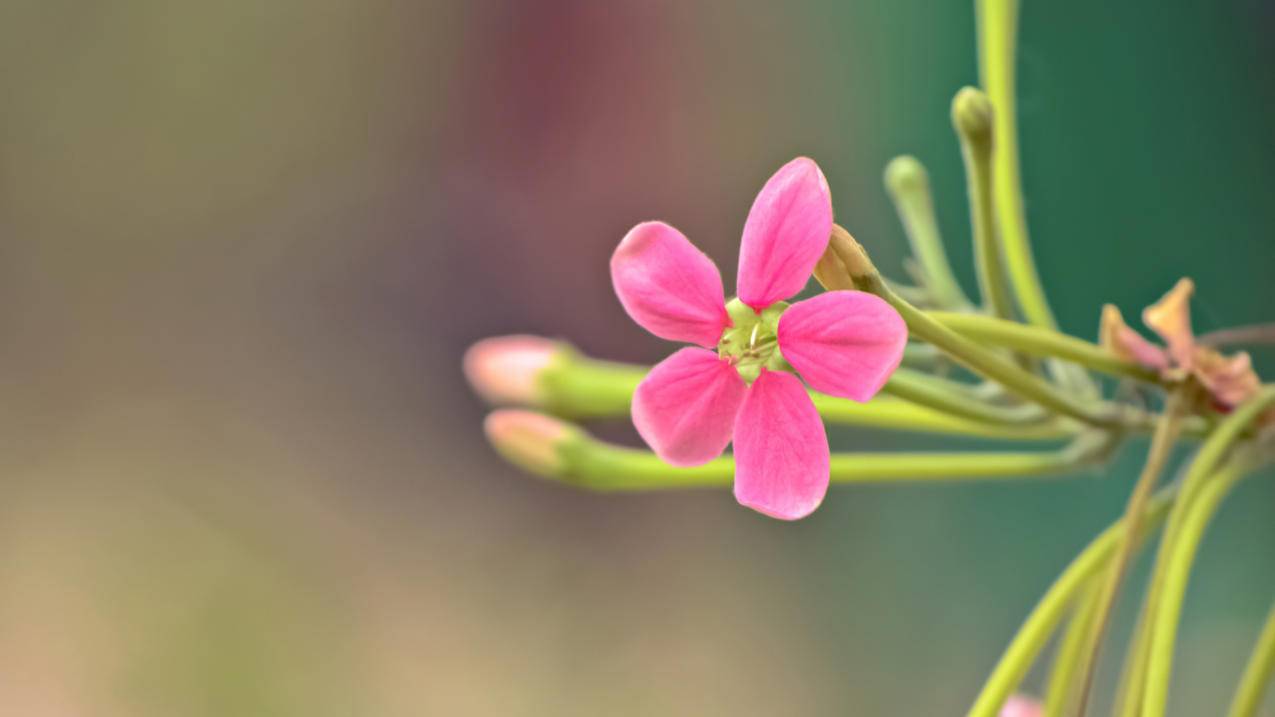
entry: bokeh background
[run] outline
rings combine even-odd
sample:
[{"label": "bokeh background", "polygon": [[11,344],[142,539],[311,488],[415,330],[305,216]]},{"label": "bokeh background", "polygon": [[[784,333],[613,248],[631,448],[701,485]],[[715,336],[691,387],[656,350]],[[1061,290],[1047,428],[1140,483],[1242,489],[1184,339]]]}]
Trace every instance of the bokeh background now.
[{"label": "bokeh background", "polygon": [[[960,715],[1021,619],[1068,558],[1119,512],[1139,458],[1128,450],[1107,473],[1017,484],[836,489],[815,517],[792,526],[760,518],[720,492],[610,497],[583,494],[523,476],[493,457],[478,429],[484,410],[463,385],[459,356],[478,337],[520,331],[562,336],[597,356],[649,362],[669,349],[628,322],[610,291],[605,260],[628,226],[650,217],[672,221],[717,259],[732,285],[739,230],[756,190],[775,168],[799,153],[816,157],[829,177],[839,219],[897,274],[903,238],[879,181],[888,158],[912,152],[929,166],[951,255],[972,287],[960,160],[947,117],[950,96],[977,77],[970,3],[836,2],[225,0],[221,2],[10,0],[0,4],[0,714],[30,715]],[[1272,319],[1275,15],[1269,2],[1030,4],[1023,11],[1020,85],[1025,180],[1038,260],[1065,329],[1092,337],[1105,300],[1134,315],[1184,274],[1197,279],[1200,329]],[[1183,625],[1174,715],[1218,714],[1275,590],[1275,484],[1267,474],[1232,497],[1204,547]],[[837,448],[951,446],[917,438],[834,431]]]}]

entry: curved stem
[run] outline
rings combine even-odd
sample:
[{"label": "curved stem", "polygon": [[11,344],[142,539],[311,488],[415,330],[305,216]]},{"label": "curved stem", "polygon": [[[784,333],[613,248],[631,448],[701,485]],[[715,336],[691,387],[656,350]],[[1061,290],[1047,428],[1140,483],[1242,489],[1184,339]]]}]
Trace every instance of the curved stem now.
[{"label": "curved stem", "polygon": [[[1087,546],[1057,578],[1024,622],[992,672],[968,713],[968,717],[995,717],[1005,701],[1019,684],[1065,614],[1085,585],[1105,567],[1115,552],[1125,533],[1126,524],[1121,520],[1112,525]],[[1169,494],[1162,494],[1152,499],[1142,519],[1143,534],[1155,528],[1164,518],[1170,503]]]},{"label": "curved stem", "polygon": [[914,157],[902,156],[894,159],[886,167],[884,178],[887,191],[891,198],[910,244],[926,286],[936,304],[955,309],[967,309],[973,307],[954,275],[942,241],[936,217],[927,173],[923,165]]},{"label": "curved stem", "polygon": [[981,83],[995,109],[994,128],[996,143],[993,155],[993,182],[997,225],[1011,284],[1019,306],[1028,322],[1046,328],[1056,328],[1056,322],[1047,302],[1031,252],[1022,196],[1015,99],[1015,65],[1018,0],[979,0],[976,6],[977,12],[979,59]]},{"label": "curved stem", "polygon": [[[979,398],[979,404],[988,408],[987,417],[995,416],[998,420],[972,420],[968,416],[980,412],[968,399],[957,400],[951,394],[929,407],[886,396],[878,397],[865,404],[811,392],[811,396],[823,419],[833,423],[898,430],[1021,440],[1049,439],[1074,435],[1075,431],[1054,422],[1024,422],[1022,414],[996,413],[993,404]],[[624,416],[628,414],[633,391],[651,367],[596,360],[568,350],[559,360],[541,373],[539,380],[545,399],[544,409],[556,415],[578,419]],[[901,380],[905,385],[903,392],[913,389],[912,396],[920,396],[926,390],[918,387],[922,383],[933,389],[931,398],[944,392],[934,387],[958,384],[905,371]],[[944,412],[943,406],[961,405],[962,416]]]},{"label": "curved stem", "polygon": [[[1078,441],[1059,450],[1044,452],[841,453],[832,453],[830,473],[832,483],[876,483],[906,481],[947,481],[1053,475],[1069,471],[1094,459],[1095,448],[1091,441]],[[600,441],[581,431],[558,447],[560,462],[555,477],[575,486],[603,492],[617,492],[714,487],[729,487],[733,482],[735,463],[732,457],[724,456],[701,466],[671,467],[652,452],[624,447]]]},{"label": "curved stem", "polygon": [[1268,386],[1260,393],[1239,407],[1220,422],[1204,442],[1191,462],[1181,482],[1180,496],[1170,515],[1158,548],[1142,609],[1130,643],[1123,674],[1124,684],[1120,693],[1118,714],[1124,717],[1136,717],[1140,712],[1151,648],[1152,622],[1158,612],[1171,553],[1187,510],[1196,498],[1202,487],[1237,441],[1254,421],[1275,403],[1275,387]]},{"label": "curved stem", "polygon": [[1141,711],[1142,717],[1162,717],[1166,708],[1178,624],[1192,566],[1205,530],[1223,499],[1231,489],[1254,466],[1243,460],[1233,459],[1214,474],[1199,491],[1186,510],[1170,550],[1158,607],[1151,620],[1151,633],[1146,672],[1146,682]]},{"label": "curved stem", "polygon": [[847,232],[835,226],[829,245],[830,250],[836,252],[858,288],[877,295],[892,305],[901,315],[912,334],[932,343],[972,370],[1003,385],[1020,396],[1061,414],[1091,425],[1108,428],[1123,428],[1124,418],[1116,407],[1108,404],[1080,402],[1038,376],[1004,359],[952,330],[902,299],[886,285],[862,248]]},{"label": "curved stem", "polygon": [[891,377],[883,389],[884,393],[942,412],[978,421],[996,424],[1022,424],[1041,420],[1047,417],[1038,405],[1022,404],[1015,406],[1001,406],[983,400],[974,393],[975,387],[919,373],[898,369]]},{"label": "curved stem", "polygon": [[969,338],[1010,348],[1037,356],[1058,358],[1073,362],[1093,370],[1119,377],[1130,378],[1149,383],[1164,384],[1156,371],[1118,358],[1098,345],[1051,329],[1031,326],[978,314],[929,311],[929,316],[946,326]]},{"label": "curved stem", "polygon": [[1228,717],[1253,717],[1260,706],[1266,688],[1275,670],[1275,605],[1273,605],[1253,649],[1252,653],[1239,682],[1228,713]]},{"label": "curved stem", "polygon": [[950,415],[903,400],[886,396],[880,396],[865,404],[811,392],[811,397],[822,418],[829,423],[869,427],[881,429],[1014,440],[1037,440],[1062,438],[1075,435],[1075,430],[1057,421],[1016,424],[977,421]]},{"label": "curved stem", "polygon": [[1138,532],[1139,523],[1147,502],[1177,439],[1180,425],[1179,420],[1187,405],[1194,397],[1194,388],[1185,388],[1174,392],[1170,397],[1168,404],[1153,436],[1147,460],[1127,503],[1123,521],[1129,528],[1102,582],[1095,616],[1082,649],[1079,673],[1079,686],[1076,714],[1082,717],[1086,713],[1093,679],[1102,648],[1102,641],[1108,627],[1118,592],[1134,556],[1137,542],[1130,537]]},{"label": "curved stem", "polygon": [[983,93],[973,88],[963,88],[954,98],[952,106],[952,119],[959,141],[965,168],[976,269],[982,299],[993,315],[1003,318],[1013,317],[1012,301],[1005,280],[1005,271],[1002,261],[1002,249],[997,239],[993,216],[992,195],[993,112],[991,104]]},{"label": "curved stem", "polygon": [[1083,649],[1098,607],[1101,586],[1094,580],[1073,611],[1072,617],[1056,651],[1048,680],[1045,696],[1043,717],[1062,717],[1073,694],[1074,676],[1080,664]]}]

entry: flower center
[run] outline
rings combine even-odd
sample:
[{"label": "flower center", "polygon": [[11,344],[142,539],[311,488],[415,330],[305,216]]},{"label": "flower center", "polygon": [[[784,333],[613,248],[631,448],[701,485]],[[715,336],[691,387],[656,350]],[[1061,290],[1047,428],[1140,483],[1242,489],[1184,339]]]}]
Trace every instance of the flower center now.
[{"label": "flower center", "polygon": [[779,317],[788,306],[786,302],[777,302],[758,313],[737,298],[727,303],[727,310],[733,324],[724,330],[717,346],[719,357],[733,364],[743,379],[750,383],[759,376],[762,368],[779,369],[787,367],[778,348],[777,327]]}]

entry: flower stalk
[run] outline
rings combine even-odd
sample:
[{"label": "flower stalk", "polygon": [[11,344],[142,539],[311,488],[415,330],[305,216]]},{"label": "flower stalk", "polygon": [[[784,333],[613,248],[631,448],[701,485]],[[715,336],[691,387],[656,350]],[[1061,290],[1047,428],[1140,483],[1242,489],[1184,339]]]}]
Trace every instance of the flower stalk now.
[{"label": "flower stalk", "polygon": [[969,196],[971,232],[973,238],[978,282],[983,300],[993,316],[1005,319],[1013,318],[1012,300],[1005,282],[1005,271],[1002,262],[1002,251],[994,225],[992,195],[993,109],[986,95],[975,88],[965,87],[956,94],[951,107],[952,122],[958,138],[965,167],[967,192]]},{"label": "flower stalk", "polygon": [[[493,412],[488,420],[488,437],[496,448],[513,462],[542,476],[588,490],[607,492],[649,491],[694,488],[725,488],[730,486],[736,469],[734,458],[725,456],[697,466],[679,467],[667,464],[651,451],[629,448],[597,440],[577,426],[537,412],[518,409],[503,409]],[[985,452],[981,451],[960,452],[832,453],[830,473],[832,483],[946,482],[951,481],[1001,479],[1057,475],[1104,459],[1112,447],[1101,434],[1086,434],[1056,451]]]},{"label": "flower stalk", "polygon": [[887,286],[862,247],[843,229],[835,225],[828,250],[835,252],[857,288],[878,295],[897,310],[913,335],[929,341],[972,370],[1001,384],[1021,397],[1063,415],[1093,426],[1111,429],[1121,428],[1128,420],[1115,405],[1100,403],[1082,403],[1036,375],[1006,360],[950,329],[904,300]]},{"label": "flower stalk", "polygon": [[1141,611],[1131,639],[1122,676],[1122,684],[1118,692],[1119,715],[1123,717],[1139,716],[1153,639],[1152,623],[1159,611],[1173,550],[1190,505],[1195,502],[1203,487],[1255,421],[1275,403],[1275,387],[1266,387],[1263,391],[1230,414],[1213,429],[1189,465],[1181,481],[1180,496],[1171,513],[1159,546]]},{"label": "flower stalk", "polygon": [[1260,707],[1263,696],[1275,670],[1275,605],[1273,605],[1268,615],[1243,672],[1228,712],[1228,717],[1254,717]]},{"label": "flower stalk", "polygon": [[917,262],[917,272],[936,305],[957,311],[973,309],[973,304],[966,296],[954,274],[943,244],[936,217],[927,171],[917,158],[905,155],[896,158],[887,164],[884,175],[884,184],[898,215]]},{"label": "flower stalk", "polygon": [[[1033,609],[1001,657],[968,713],[968,717],[996,717],[998,711],[1018,686],[1067,612],[1092,579],[1099,575],[1115,554],[1126,533],[1127,523],[1122,518],[1107,529],[1086,547],[1060,575]],[[1152,498],[1142,515],[1140,532],[1132,534],[1138,541],[1164,521],[1172,501],[1172,493],[1167,491]]]}]

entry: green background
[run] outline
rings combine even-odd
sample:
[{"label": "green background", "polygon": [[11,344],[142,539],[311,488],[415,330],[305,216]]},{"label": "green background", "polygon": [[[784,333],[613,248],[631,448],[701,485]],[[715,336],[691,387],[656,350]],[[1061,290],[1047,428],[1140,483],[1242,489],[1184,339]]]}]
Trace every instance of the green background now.
[{"label": "green background", "polygon": [[[655,217],[674,223],[718,261],[731,285],[742,218],[765,177],[795,154],[816,157],[830,180],[838,218],[896,275],[904,243],[879,179],[888,158],[910,152],[929,166],[948,249],[968,289],[973,287],[962,173],[947,111],[954,91],[977,80],[970,4],[926,2],[399,2],[395,0],[230,0],[223,2],[12,0],[0,5],[0,437],[0,712],[20,714],[180,715],[344,715],[961,714],[1021,619],[1069,557],[1119,512],[1139,459],[1131,447],[1106,472],[1015,484],[837,489],[811,520],[782,525],[737,507],[726,492],[610,497],[581,494],[523,476],[494,458],[478,430],[483,412],[461,381],[459,359],[467,344],[491,333],[532,332],[565,337],[596,356],[653,362],[671,349],[628,322],[610,290],[605,260],[628,226]],[[1026,198],[1037,258],[1063,328],[1093,338],[1104,301],[1133,317],[1183,275],[1197,280],[1197,329],[1272,319],[1274,13],[1265,2],[1216,3],[1029,3],[1023,11],[1019,86]],[[1172,714],[1217,714],[1275,591],[1275,488],[1268,475],[1239,489],[1208,536],[1186,604]],[[943,443],[838,429],[835,447],[915,448]],[[1275,371],[1270,352],[1254,353],[1261,372]],[[603,434],[634,439],[621,421]]]}]

